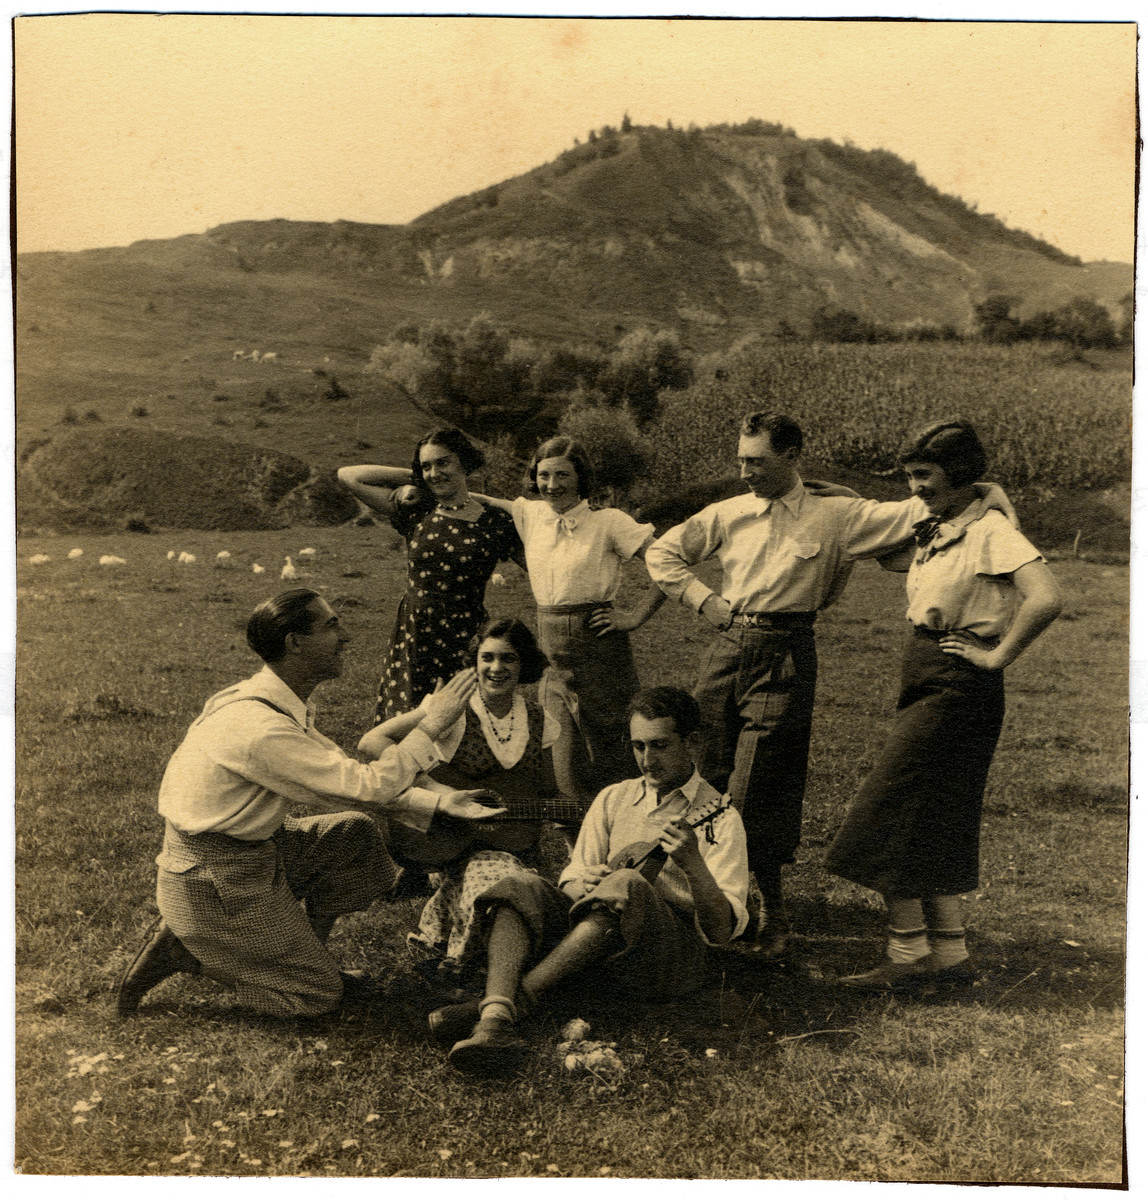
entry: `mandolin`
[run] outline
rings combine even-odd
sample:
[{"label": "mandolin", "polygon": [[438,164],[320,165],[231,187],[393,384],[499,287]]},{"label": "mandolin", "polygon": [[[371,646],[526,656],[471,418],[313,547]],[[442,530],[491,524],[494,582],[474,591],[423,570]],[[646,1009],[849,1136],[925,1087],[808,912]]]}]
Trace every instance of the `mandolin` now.
[{"label": "mandolin", "polygon": [[[658,841],[638,841],[629,844],[609,858],[607,865],[612,872],[623,869],[636,869],[650,884],[656,879],[669,856]],[[689,822],[688,828],[695,829],[713,819],[730,806],[729,799],[723,796],[711,802],[697,819]]]}]

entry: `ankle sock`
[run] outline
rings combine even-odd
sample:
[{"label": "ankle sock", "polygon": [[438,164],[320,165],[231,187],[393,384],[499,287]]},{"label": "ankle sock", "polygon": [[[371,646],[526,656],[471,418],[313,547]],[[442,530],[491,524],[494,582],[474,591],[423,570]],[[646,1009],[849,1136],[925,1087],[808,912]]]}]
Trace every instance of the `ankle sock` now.
[{"label": "ankle sock", "polygon": [[900,930],[890,927],[888,931],[888,941],[886,949],[886,957],[895,963],[902,964],[920,961],[929,955],[930,951],[927,929]]},{"label": "ankle sock", "polygon": [[969,957],[966,944],[964,927],[956,929],[930,929],[928,935],[934,965],[939,968],[952,967],[964,961]]},{"label": "ankle sock", "polygon": [[491,1019],[502,1020],[512,1024],[517,1016],[514,1002],[506,996],[492,995],[483,999],[480,1004],[480,1018],[484,1020]]}]

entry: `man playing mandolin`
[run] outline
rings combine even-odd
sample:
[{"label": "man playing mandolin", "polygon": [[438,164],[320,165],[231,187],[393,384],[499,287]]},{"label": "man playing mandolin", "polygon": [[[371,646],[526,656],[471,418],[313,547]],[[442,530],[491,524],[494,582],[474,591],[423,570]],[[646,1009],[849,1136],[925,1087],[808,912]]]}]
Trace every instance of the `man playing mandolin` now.
[{"label": "man playing mandolin", "polygon": [[549,991],[578,975],[598,972],[611,989],[631,999],[667,1000],[698,989],[704,979],[706,944],[724,944],[745,928],[748,875],[745,834],[740,816],[695,770],[690,743],[701,722],[698,705],[688,693],[669,686],[639,690],[629,705],[631,745],[642,776],[608,787],[600,792],[583,821],[572,856],[556,887],[536,874],[507,878],[483,893],[481,915],[487,942],[487,981],[484,999],[439,1008],[428,1018],[433,1036],[450,1049],[451,1064],[466,1071],[492,1075],[515,1068],[528,1047],[515,1029],[518,1016],[532,1010]]}]

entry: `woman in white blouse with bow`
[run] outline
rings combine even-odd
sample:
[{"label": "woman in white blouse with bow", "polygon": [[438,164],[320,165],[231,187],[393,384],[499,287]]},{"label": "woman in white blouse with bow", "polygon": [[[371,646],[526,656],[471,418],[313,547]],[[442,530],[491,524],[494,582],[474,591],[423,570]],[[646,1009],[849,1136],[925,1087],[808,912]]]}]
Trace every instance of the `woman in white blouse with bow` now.
[{"label": "woman in white blouse with bow", "polygon": [[986,469],[986,455],[973,427],[963,420],[933,422],[909,438],[899,454],[911,492],[925,502],[931,516],[917,523],[915,546],[907,580],[911,632],[905,648],[898,710],[883,750],[856,797],[828,853],[827,866],[835,874],[882,893],[888,910],[889,927],[885,958],[875,968],[839,981],[858,990],[884,990],[923,981],[936,985],[963,983],[971,978],[958,898],[978,886],[980,825],[984,787],[1001,728],[1004,710],[1003,672],[1061,612],[1059,587],[1042,557],[1019,531],[1006,498],[997,488],[978,491],[973,483]]},{"label": "woman in white blouse with bow", "polygon": [[630,612],[614,608],[622,564],[643,556],[654,535],[653,525],[641,524],[617,508],[591,508],[587,500],[593,488],[593,470],[584,450],[574,439],[559,436],[540,444],[528,469],[527,487],[532,496],[508,501],[490,497],[480,499],[508,510],[523,542],[531,586],[538,608],[539,641],[551,664],[539,692],[562,705],[572,718],[554,750],[555,772],[563,793],[593,797],[603,787],[633,776],[634,766],[628,740],[627,705],[639,685],[628,635],[652,616],[665,600],[661,590],[650,585],[640,607]]}]

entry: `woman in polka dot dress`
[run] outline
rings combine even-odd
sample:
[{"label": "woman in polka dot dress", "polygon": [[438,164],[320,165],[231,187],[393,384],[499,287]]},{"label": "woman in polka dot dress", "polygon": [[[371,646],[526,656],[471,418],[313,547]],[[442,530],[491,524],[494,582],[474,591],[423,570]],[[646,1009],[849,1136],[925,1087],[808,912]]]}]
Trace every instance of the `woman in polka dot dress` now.
[{"label": "woman in polka dot dress", "polygon": [[466,477],[484,464],[484,455],[457,430],[445,429],[429,434],[417,444],[411,469],[369,465],[340,468],[338,479],[369,506],[386,517],[408,543],[408,587],[401,601],[376,707],[375,722],[409,711],[434,689],[437,680],[447,680],[468,663],[468,643],[487,618],[485,588],[498,563],[522,555],[521,543],[509,514],[470,495]]}]

